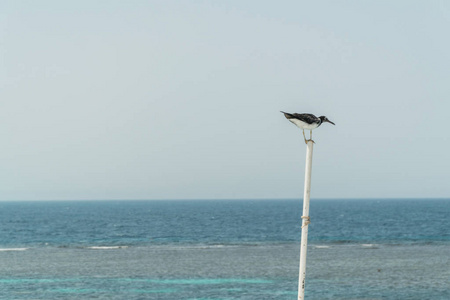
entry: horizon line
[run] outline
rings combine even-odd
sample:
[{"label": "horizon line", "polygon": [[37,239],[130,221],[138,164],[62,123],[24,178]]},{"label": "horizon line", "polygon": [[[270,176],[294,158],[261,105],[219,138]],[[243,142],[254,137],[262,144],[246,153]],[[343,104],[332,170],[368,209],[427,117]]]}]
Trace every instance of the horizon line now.
[{"label": "horizon line", "polygon": [[[287,201],[301,201],[304,199],[299,197],[300,198],[170,198],[166,199],[154,198],[130,198],[120,199],[118,198],[102,199],[95,198],[95,199],[25,199],[0,199],[0,202],[61,202],[68,201],[66,202],[85,201],[272,201]],[[360,197],[339,197],[335,198],[325,197],[318,198],[310,198],[314,201],[335,200],[379,200],[383,201],[390,200],[450,200],[450,197],[379,197],[368,197],[364,198]]]}]

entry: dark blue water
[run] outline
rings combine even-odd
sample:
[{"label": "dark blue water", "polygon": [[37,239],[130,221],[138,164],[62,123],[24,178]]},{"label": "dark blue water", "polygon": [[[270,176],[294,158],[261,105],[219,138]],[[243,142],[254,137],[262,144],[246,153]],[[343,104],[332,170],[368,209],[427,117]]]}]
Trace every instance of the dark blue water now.
[{"label": "dark blue water", "polygon": [[[209,201],[110,201],[46,202],[0,202],[0,299],[291,299],[296,299],[302,202],[290,200],[213,200]],[[450,299],[449,283],[450,273],[450,201],[425,199],[381,200],[312,200],[310,210],[309,241],[306,296],[310,299]]]}]

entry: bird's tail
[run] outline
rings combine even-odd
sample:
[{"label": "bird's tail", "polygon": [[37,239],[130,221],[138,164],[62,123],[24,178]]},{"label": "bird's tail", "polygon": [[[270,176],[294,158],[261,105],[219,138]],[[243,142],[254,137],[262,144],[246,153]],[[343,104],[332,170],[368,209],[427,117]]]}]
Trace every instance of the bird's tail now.
[{"label": "bird's tail", "polygon": [[294,116],[292,114],[281,111],[279,111],[285,115],[285,117],[289,119],[289,118],[293,118]]}]

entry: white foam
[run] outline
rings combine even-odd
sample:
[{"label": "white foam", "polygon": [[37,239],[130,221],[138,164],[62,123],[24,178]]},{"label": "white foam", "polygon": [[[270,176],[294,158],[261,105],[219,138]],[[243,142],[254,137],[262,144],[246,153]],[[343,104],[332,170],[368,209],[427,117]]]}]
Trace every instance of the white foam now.
[{"label": "white foam", "polygon": [[315,248],[320,249],[327,249],[331,247],[329,246],[322,245],[319,245],[315,246]]},{"label": "white foam", "polygon": [[29,248],[0,248],[0,251],[24,251],[28,249]]},{"label": "white foam", "polygon": [[365,247],[375,247],[378,245],[376,244],[363,244],[360,246]]},{"label": "white foam", "polygon": [[234,245],[226,245],[219,244],[215,245],[210,245],[198,246],[198,248],[205,249],[223,248],[233,248],[238,246]]},{"label": "white foam", "polygon": [[188,245],[184,246],[166,245],[159,245],[153,246],[155,250],[156,249],[179,250],[194,250],[215,249],[220,249],[235,248],[240,246],[238,245],[233,245],[220,244],[216,245]]},{"label": "white foam", "polygon": [[88,249],[101,250],[106,250],[117,249],[121,249],[128,248],[128,246],[90,246],[92,247],[87,247]]}]

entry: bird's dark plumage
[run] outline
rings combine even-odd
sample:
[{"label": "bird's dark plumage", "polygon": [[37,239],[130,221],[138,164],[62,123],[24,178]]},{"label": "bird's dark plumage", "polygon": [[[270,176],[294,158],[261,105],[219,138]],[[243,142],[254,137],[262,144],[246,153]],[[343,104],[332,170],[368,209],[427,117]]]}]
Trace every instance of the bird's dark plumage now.
[{"label": "bird's dark plumage", "polygon": [[322,123],[321,119],[312,114],[308,113],[299,114],[297,113],[290,113],[282,112],[288,120],[289,119],[297,119],[304,122],[308,124],[318,123]]}]

